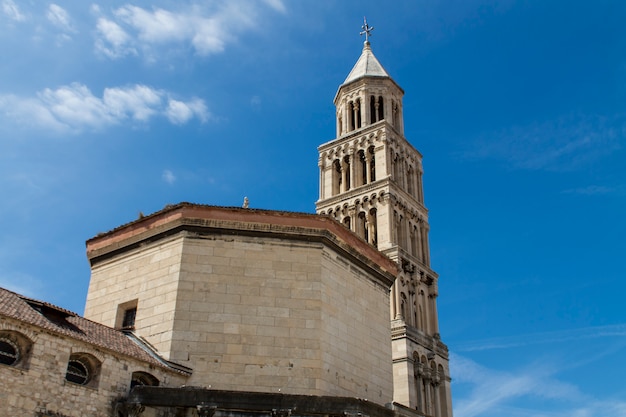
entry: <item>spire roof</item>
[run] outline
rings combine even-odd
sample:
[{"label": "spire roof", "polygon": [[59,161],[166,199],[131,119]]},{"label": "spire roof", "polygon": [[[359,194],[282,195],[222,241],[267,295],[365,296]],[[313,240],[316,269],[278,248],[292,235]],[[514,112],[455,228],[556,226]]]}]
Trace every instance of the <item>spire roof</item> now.
[{"label": "spire roof", "polygon": [[364,43],[363,52],[342,85],[347,84],[364,77],[378,77],[391,78],[374,55],[371,49],[369,40]]}]

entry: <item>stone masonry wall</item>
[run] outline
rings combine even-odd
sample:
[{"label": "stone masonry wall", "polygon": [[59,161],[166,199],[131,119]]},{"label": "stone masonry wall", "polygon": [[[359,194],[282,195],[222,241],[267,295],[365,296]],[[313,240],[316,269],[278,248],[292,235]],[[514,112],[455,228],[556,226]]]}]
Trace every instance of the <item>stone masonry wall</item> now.
[{"label": "stone masonry wall", "polygon": [[127,252],[112,260],[100,263],[92,269],[84,317],[111,327],[116,327],[116,321],[123,312],[118,306],[138,299],[135,325],[136,333],[146,338],[168,360],[169,356],[178,287],[182,253],[182,236],[178,235],[173,237],[161,240],[155,244]]},{"label": "stone masonry wall", "polygon": [[392,401],[391,347],[388,320],[389,302],[388,290],[368,271],[357,267],[354,260],[317,241],[273,237],[181,232],[167,238],[115,256],[94,266],[85,317],[111,325],[115,320],[117,306],[135,296],[138,300],[135,333],[145,338],[166,358],[193,369],[188,385],[217,389],[316,395],[339,395],[371,399],[381,404]]},{"label": "stone masonry wall", "polygon": [[[128,395],[132,373],[138,371],[147,372],[159,379],[161,385],[177,387],[184,383],[185,377],[125,356],[117,355],[112,352],[95,348],[88,344],[67,337],[63,337],[7,318],[0,318],[0,330],[10,330],[19,332],[29,338],[33,343],[27,367],[0,365],[0,416],[35,416],[37,412],[44,413],[49,412],[64,416],[73,417],[92,416],[96,417],[113,415],[112,406],[115,400]],[[88,353],[99,359],[101,365],[96,385],[92,387],[78,385],[65,380],[66,371],[70,354],[78,352]]]}]

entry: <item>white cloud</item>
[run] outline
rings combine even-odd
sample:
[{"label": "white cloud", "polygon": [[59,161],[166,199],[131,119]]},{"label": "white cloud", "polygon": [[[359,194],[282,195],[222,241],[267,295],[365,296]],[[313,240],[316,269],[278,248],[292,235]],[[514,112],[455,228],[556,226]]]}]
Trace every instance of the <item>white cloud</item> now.
[{"label": "white cloud", "polygon": [[457,398],[454,413],[457,417],[472,417],[486,415],[496,415],[501,414],[501,408],[511,401],[520,397],[531,396],[535,397],[574,401],[579,399],[583,396],[576,387],[570,384],[562,382],[552,377],[549,367],[532,366],[527,370],[522,369],[516,372],[509,372],[497,371],[483,367],[467,358],[451,353],[451,369],[455,370],[453,377],[456,383],[471,384],[473,388],[470,395],[465,398]]},{"label": "white cloud", "polygon": [[[517,370],[507,372],[486,368],[467,358],[451,353],[451,368],[454,372],[452,384],[470,386],[470,392],[463,396],[455,395],[454,413],[455,417],[489,417],[496,416],[523,417],[626,417],[626,401],[609,398],[603,399],[594,398],[580,391],[578,387],[555,378],[556,370],[542,365],[536,364]],[[545,409],[550,404],[556,405],[551,409],[536,410],[532,408],[538,404]]]},{"label": "white cloud", "polygon": [[172,184],[176,181],[176,177],[175,176],[171,170],[164,170],[162,174],[162,179],[167,183],[171,185]]},{"label": "white cloud", "polygon": [[136,55],[137,53],[136,49],[131,44],[131,38],[118,24],[110,20],[103,18],[99,18],[96,27],[98,37],[96,40],[96,50],[102,53],[108,57],[114,59],[122,57],[126,55]]},{"label": "white cloud", "polygon": [[59,6],[54,3],[50,5],[46,14],[47,19],[55,26],[61,30],[65,32],[74,32],[76,31],[72,24],[71,19],[69,15],[66,10]]},{"label": "white cloud", "polygon": [[129,115],[136,120],[145,121],[158,112],[158,109],[161,103],[161,99],[162,93],[149,87],[142,85],[136,85],[131,88],[108,88],[104,90],[103,101],[111,114],[118,119],[122,119]]},{"label": "white cloud", "polygon": [[[262,3],[251,1],[241,1],[239,2],[225,2],[218,6],[212,5],[193,5],[183,10],[173,11],[160,8],[146,9],[133,5],[125,5],[113,11],[111,18],[99,17],[97,29],[96,49],[111,58],[118,58],[141,51],[148,60],[155,59],[164,46],[172,48],[191,46],[198,55],[206,56],[222,52],[227,44],[236,40],[241,32],[254,28]],[[281,0],[265,0],[265,6],[284,13],[286,10]],[[101,9],[92,7],[93,12],[99,14]]]},{"label": "white cloud", "polygon": [[11,19],[19,22],[24,20],[27,18],[22,13],[19,8],[14,2],[13,0],[3,0],[1,5],[2,7],[2,12]]},{"label": "white cloud", "polygon": [[267,4],[275,10],[282,13],[286,13],[286,8],[282,0],[264,0]]},{"label": "white cloud", "polygon": [[208,111],[203,101],[199,99],[194,99],[188,102],[184,102],[171,99],[169,102],[166,112],[167,117],[173,124],[183,124],[189,121],[192,117],[196,116],[203,122],[208,119]]},{"label": "white cloud", "polygon": [[101,98],[96,96],[84,85],[76,83],[54,89],[46,89],[40,92],[33,98],[10,95],[0,95],[0,112],[9,120],[13,120],[22,125],[62,131],[80,132],[86,129],[100,129],[107,126],[119,124],[128,119],[140,122],[146,122],[153,117],[162,116],[176,124],[185,124],[195,117],[204,122],[211,117],[203,100],[195,98],[185,102],[172,99],[168,92],[143,85],[136,85],[125,87],[106,88]]}]

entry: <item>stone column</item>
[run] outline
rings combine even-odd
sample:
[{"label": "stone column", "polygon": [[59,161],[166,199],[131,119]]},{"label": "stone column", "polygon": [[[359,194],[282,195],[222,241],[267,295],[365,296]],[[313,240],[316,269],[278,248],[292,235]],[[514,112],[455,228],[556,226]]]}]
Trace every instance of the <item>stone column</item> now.
[{"label": "stone column", "polygon": [[425,390],[425,402],[424,413],[427,414],[432,415],[433,411],[432,396],[431,372],[429,367],[425,366],[424,377],[425,382],[424,386]]},{"label": "stone column", "polygon": [[347,191],[347,163],[346,163],[344,158],[342,157],[340,161],[341,171],[341,188],[340,192],[344,192]]},{"label": "stone column", "polygon": [[364,152],[366,163],[366,183],[368,184],[372,182],[371,177],[371,164],[372,156],[369,152],[369,148],[366,148]]},{"label": "stone column", "polygon": [[441,417],[440,407],[439,394],[439,380],[438,375],[435,375],[432,383],[434,395],[434,413],[435,417]]},{"label": "stone column", "polygon": [[423,238],[424,252],[424,261],[425,265],[430,266],[430,258],[428,240],[428,236],[429,226],[425,221],[424,224]]},{"label": "stone column", "polygon": [[429,297],[431,301],[431,306],[433,318],[433,333],[438,335],[439,333],[438,320],[437,307],[436,300],[438,295],[437,284],[433,283],[432,286],[431,294]]},{"label": "stone column", "polygon": [[354,149],[353,151],[349,153],[350,175],[350,189],[354,189],[355,188],[356,180],[356,173],[355,154]]},{"label": "stone column", "polygon": [[320,176],[319,193],[320,199],[322,199],[326,198],[325,191],[325,186],[326,180],[325,182],[326,173],[324,161],[324,156],[320,156],[319,160],[318,161],[318,167],[320,172]]},{"label": "stone column", "polygon": [[422,236],[421,229],[422,225],[422,221],[418,219],[416,230],[417,236],[416,240],[417,246],[416,251],[416,255],[419,260],[424,263],[423,251]]},{"label": "stone column", "polygon": [[417,406],[416,408],[418,412],[423,412],[423,403],[422,405],[423,397],[422,393],[423,381],[423,374],[422,365],[423,364],[420,363],[416,364],[416,370],[417,376],[416,374],[417,396]]},{"label": "stone column", "polygon": [[394,285],[394,290],[395,292],[394,297],[395,301],[396,309],[395,319],[404,319],[402,312],[401,305],[401,295],[400,286],[401,284],[400,277],[396,277],[396,279]]}]

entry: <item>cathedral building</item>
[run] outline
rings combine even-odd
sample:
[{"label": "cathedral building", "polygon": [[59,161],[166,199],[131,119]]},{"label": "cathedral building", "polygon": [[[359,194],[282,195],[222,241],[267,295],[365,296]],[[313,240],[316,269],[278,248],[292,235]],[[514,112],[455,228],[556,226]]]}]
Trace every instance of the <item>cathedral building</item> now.
[{"label": "cathedral building", "polygon": [[428,240],[428,213],[424,203],[421,154],[404,138],[402,90],[381,66],[367,39],[360,57],[336,94],[336,138],[319,146],[320,192],[315,214],[179,203],[87,240],[87,252],[91,273],[84,318],[52,305],[0,289],[0,414],[32,416],[260,417],[319,416],[420,417],[452,417],[448,349],[440,339],[436,306],[438,276],[430,267]]}]

